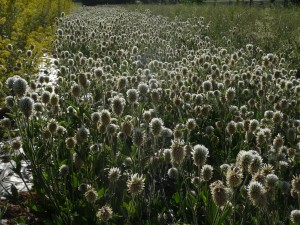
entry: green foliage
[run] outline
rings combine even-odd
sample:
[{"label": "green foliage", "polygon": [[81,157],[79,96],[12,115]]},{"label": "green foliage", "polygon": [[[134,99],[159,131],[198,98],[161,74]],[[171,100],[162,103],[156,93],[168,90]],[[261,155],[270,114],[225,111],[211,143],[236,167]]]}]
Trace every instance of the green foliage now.
[{"label": "green foliage", "polygon": [[[14,74],[21,74],[33,72],[36,67],[40,57],[44,51],[51,50],[51,43],[53,40],[53,26],[56,17],[60,16],[63,11],[67,13],[74,8],[74,6],[71,0],[4,0],[0,0],[0,72],[1,76],[0,81],[4,81],[8,77]],[[26,54],[28,50],[33,50],[32,54],[29,58]],[[7,48],[8,44],[12,44],[12,49]],[[22,66],[17,66],[17,63],[21,63]]]},{"label": "green foliage", "polygon": [[[172,19],[176,17],[184,19],[192,17],[203,17],[210,22],[206,33],[217,46],[233,46],[236,48],[243,48],[246,44],[251,43],[267,52],[275,53],[285,57],[291,68],[300,68],[300,16],[300,7],[269,7],[265,8],[251,7],[240,5],[227,5],[219,4],[215,5],[207,3],[202,5],[190,4],[164,5],[128,5],[125,7],[129,9],[142,11],[149,9],[153,14],[166,16]],[[222,37],[227,36],[230,31],[229,42]]]},{"label": "green foliage", "polygon": [[[298,174],[300,163],[300,100],[300,82],[296,78],[296,72],[281,53],[270,53],[259,48],[248,39],[244,47],[231,20],[223,28],[202,17],[178,17],[170,18],[154,15],[149,9],[142,13],[129,11],[122,7],[82,7],[68,16],[58,18],[52,65],[57,71],[57,79],[46,81],[46,75],[29,77],[30,85],[20,77],[11,77],[1,90],[6,96],[6,104],[11,111],[11,120],[2,119],[4,148],[11,152],[12,169],[26,185],[22,171],[22,161],[30,164],[33,186],[29,193],[35,192],[41,202],[32,201],[27,204],[33,211],[46,215],[43,219],[45,224],[69,225],[94,224],[150,225],[155,224],[234,225],[262,224],[288,224],[292,210],[300,206],[295,197],[300,195],[300,178]],[[258,40],[275,38],[270,27],[262,25],[273,21],[267,16],[256,23],[258,29],[251,33]],[[237,20],[235,10],[220,18]],[[31,66],[32,58],[28,57],[25,64]],[[270,15],[269,8],[263,15]],[[211,27],[217,26],[219,33]],[[221,14],[221,8],[216,11]],[[10,54],[16,54],[12,49]]]}]

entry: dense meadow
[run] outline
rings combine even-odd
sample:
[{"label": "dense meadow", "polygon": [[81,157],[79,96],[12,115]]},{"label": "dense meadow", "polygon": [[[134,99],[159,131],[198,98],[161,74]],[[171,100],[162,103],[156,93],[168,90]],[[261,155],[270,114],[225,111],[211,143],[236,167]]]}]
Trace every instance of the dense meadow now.
[{"label": "dense meadow", "polygon": [[[12,170],[26,183],[28,179],[34,184],[27,192],[33,197],[25,203],[30,212],[27,216],[36,216],[37,224],[174,224],[247,225],[300,224],[300,100],[299,60],[299,27],[296,23],[299,18],[299,9],[227,7],[223,8],[229,14],[222,14],[222,7],[199,6],[188,14],[187,6],[119,6],[79,7],[69,15],[62,14],[57,18],[53,54],[47,70],[37,76],[25,76],[20,72],[3,82],[4,103],[11,111],[9,118],[1,119],[1,128],[4,132],[2,151],[6,151]],[[18,199],[18,194],[13,186],[5,193],[7,198]],[[31,176],[24,175],[21,164],[25,161],[30,165]],[[55,68],[57,75],[54,80],[49,77],[50,68]],[[261,16],[249,22],[253,12]],[[0,173],[3,181],[8,173]],[[5,216],[5,210],[1,209],[0,214]]]}]

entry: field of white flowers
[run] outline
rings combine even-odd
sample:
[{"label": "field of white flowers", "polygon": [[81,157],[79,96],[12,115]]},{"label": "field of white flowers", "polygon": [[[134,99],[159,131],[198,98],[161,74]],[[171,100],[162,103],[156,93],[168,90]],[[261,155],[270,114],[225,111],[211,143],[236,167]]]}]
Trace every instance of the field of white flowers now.
[{"label": "field of white flowers", "polygon": [[262,50],[250,43],[239,50],[230,45],[230,37],[223,36],[227,46],[216,46],[211,38],[206,36],[211,24],[202,17],[185,20],[178,18],[172,19],[153,15],[149,10],[143,13],[131,11],[116,7],[83,7],[71,14],[58,18],[53,65],[57,68],[57,81],[53,84],[47,72],[29,80],[17,76],[7,79],[4,90],[7,94],[5,104],[12,111],[11,118],[2,119],[1,124],[6,133],[3,149],[14,153],[11,157],[15,172],[21,177],[21,162],[25,161],[30,164],[33,186],[29,193],[40,196],[42,201],[30,203],[31,209],[39,213],[48,213],[41,223],[48,224],[189,224],[234,225],[259,224],[263,225],[300,224],[300,80],[296,78],[296,70],[287,67],[284,58]]}]

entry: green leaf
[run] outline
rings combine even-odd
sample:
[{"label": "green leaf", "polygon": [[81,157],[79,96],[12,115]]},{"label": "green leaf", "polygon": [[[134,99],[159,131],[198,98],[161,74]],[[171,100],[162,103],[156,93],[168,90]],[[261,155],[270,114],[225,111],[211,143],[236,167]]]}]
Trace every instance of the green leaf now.
[{"label": "green leaf", "polygon": [[224,211],[223,209],[223,211],[219,218],[217,225],[222,225],[224,221],[227,217],[231,215],[232,211],[232,207],[230,205],[228,208],[228,205]]},{"label": "green leaf", "polygon": [[180,194],[177,192],[173,195],[172,199],[173,198],[177,204],[181,202]]},{"label": "green leaf", "polygon": [[107,191],[103,188],[101,188],[98,192],[98,199],[101,199],[104,195],[106,192]]},{"label": "green leaf", "polygon": [[205,192],[200,192],[199,195],[201,199],[202,199],[206,206],[207,202],[207,198],[205,194],[203,193]]}]

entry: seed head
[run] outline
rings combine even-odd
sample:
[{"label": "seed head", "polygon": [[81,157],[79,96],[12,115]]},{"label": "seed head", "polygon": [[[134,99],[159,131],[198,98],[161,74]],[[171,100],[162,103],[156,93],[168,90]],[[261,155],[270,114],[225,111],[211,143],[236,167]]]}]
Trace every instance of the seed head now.
[{"label": "seed head", "polygon": [[262,165],[262,160],[261,156],[258,155],[254,155],[250,164],[248,167],[248,169],[249,173],[253,175],[259,171]]},{"label": "seed head", "polygon": [[48,124],[48,128],[51,133],[51,134],[55,134],[57,130],[58,127],[57,122],[55,119],[51,119]]},{"label": "seed head", "polygon": [[234,88],[230,87],[229,90],[228,88],[225,94],[225,97],[227,102],[231,102],[235,99],[235,95],[236,93]]},{"label": "seed head", "polygon": [[109,111],[105,109],[100,112],[101,117],[100,121],[102,125],[107,126],[109,123],[110,125],[111,120],[111,116]]},{"label": "seed head", "polygon": [[108,177],[109,181],[113,183],[117,182],[119,179],[121,175],[121,172],[119,168],[113,167],[109,170]]},{"label": "seed head", "polygon": [[129,89],[127,92],[127,99],[130,104],[132,104],[136,102],[137,102],[139,95],[138,96],[138,91],[135,89]]},{"label": "seed head", "polygon": [[167,173],[170,178],[173,179],[177,179],[178,175],[178,169],[174,167],[173,167],[169,169]]},{"label": "seed head", "polygon": [[197,124],[196,123],[195,119],[191,118],[189,118],[186,123],[186,125],[187,129],[191,131],[195,129]]},{"label": "seed head", "polygon": [[5,128],[10,128],[11,126],[11,120],[8,118],[3,118],[1,121],[1,125]]},{"label": "seed head", "polygon": [[96,201],[98,197],[98,195],[96,191],[95,192],[94,188],[89,188],[85,193],[84,195],[86,199],[89,203],[94,204]]},{"label": "seed head", "polygon": [[111,207],[107,205],[104,206],[98,210],[97,214],[96,212],[96,217],[101,221],[106,222],[112,218],[113,212]]},{"label": "seed head", "polygon": [[203,166],[204,165],[206,161],[208,156],[209,156],[209,152],[207,148],[203,145],[197,144],[199,145],[194,146],[192,153],[193,158],[194,162],[195,165],[199,167]]},{"label": "seed head", "polygon": [[137,173],[133,175],[131,175],[131,178],[127,181],[127,185],[128,191],[132,195],[134,196],[140,194],[144,189],[145,184],[144,182],[145,180],[146,179],[141,176],[140,177]]},{"label": "seed head", "polygon": [[143,131],[139,128],[135,128],[133,131],[133,145],[134,143],[137,147],[141,147],[143,144],[145,139],[145,135]]},{"label": "seed head", "polygon": [[177,139],[176,138],[173,142],[172,140],[171,151],[171,157],[172,163],[179,164],[183,161],[186,154],[186,153],[184,149],[184,143],[181,141]]},{"label": "seed head", "polygon": [[121,115],[123,112],[125,104],[126,104],[125,99],[118,96],[115,96],[112,100],[111,106],[112,110],[113,113],[117,116],[121,116]]},{"label": "seed head", "polygon": [[232,168],[228,168],[226,175],[226,182],[228,186],[232,188],[237,187],[242,183],[243,174],[241,170],[237,167],[230,167]]},{"label": "seed head", "polygon": [[277,175],[273,174],[268,174],[266,177],[266,182],[265,184],[267,188],[272,189],[276,186],[278,182],[278,178]]},{"label": "seed head", "polygon": [[251,181],[248,187],[248,195],[250,199],[252,202],[258,199],[263,195],[265,190],[264,189],[263,185],[260,183],[256,181]]},{"label": "seed head", "polygon": [[14,105],[14,97],[12,96],[7,96],[5,99],[5,105],[8,107],[13,107]]},{"label": "seed head", "polygon": [[291,213],[290,217],[292,222],[296,224],[297,225],[299,225],[300,223],[300,210],[293,210]]},{"label": "seed head", "polygon": [[18,150],[22,147],[22,143],[20,138],[17,138],[13,140],[11,144],[12,150]]},{"label": "seed head", "polygon": [[121,127],[122,132],[127,136],[130,136],[132,132],[133,128],[133,124],[132,124],[131,120],[124,120],[126,121],[122,122]]},{"label": "seed head", "polygon": [[210,185],[210,188],[213,200],[215,204],[219,207],[221,207],[225,205],[228,200],[228,193],[225,186],[223,185],[222,181],[219,180],[214,182]]},{"label": "seed head", "polygon": [[17,78],[13,83],[13,84],[12,88],[15,94],[19,96],[23,96],[25,93],[27,89],[27,81],[21,78]]},{"label": "seed head", "polygon": [[150,125],[150,130],[152,134],[156,137],[158,137],[160,134],[162,130],[163,126],[163,121],[159,118],[153,118],[151,121],[149,127]]},{"label": "seed head", "polygon": [[50,97],[51,95],[49,91],[44,91],[42,94],[41,99],[44,104],[48,104],[50,100]]},{"label": "seed head", "polygon": [[26,117],[30,117],[31,115],[32,114],[34,101],[33,102],[32,98],[28,97],[24,97],[20,99],[19,103],[19,107],[21,111]]},{"label": "seed head", "polygon": [[59,174],[64,177],[66,177],[69,173],[69,167],[68,166],[64,164],[65,165],[60,166],[59,170]]},{"label": "seed head", "polygon": [[81,92],[81,88],[78,84],[74,84],[71,88],[71,92],[74,97],[78,97],[79,96]]},{"label": "seed head", "polygon": [[80,144],[87,140],[89,134],[89,130],[86,128],[82,127],[78,129],[76,136],[76,140],[78,144]]},{"label": "seed head", "polygon": [[204,165],[201,170],[201,175],[204,181],[208,181],[212,178],[213,174],[213,167],[209,165]]},{"label": "seed head", "polygon": [[77,142],[75,138],[73,137],[68,137],[67,139],[66,137],[65,144],[66,142],[66,146],[69,150],[70,149],[74,148]]},{"label": "seed head", "polygon": [[300,175],[296,176],[293,176],[292,184],[292,188],[297,192],[300,193]]}]

